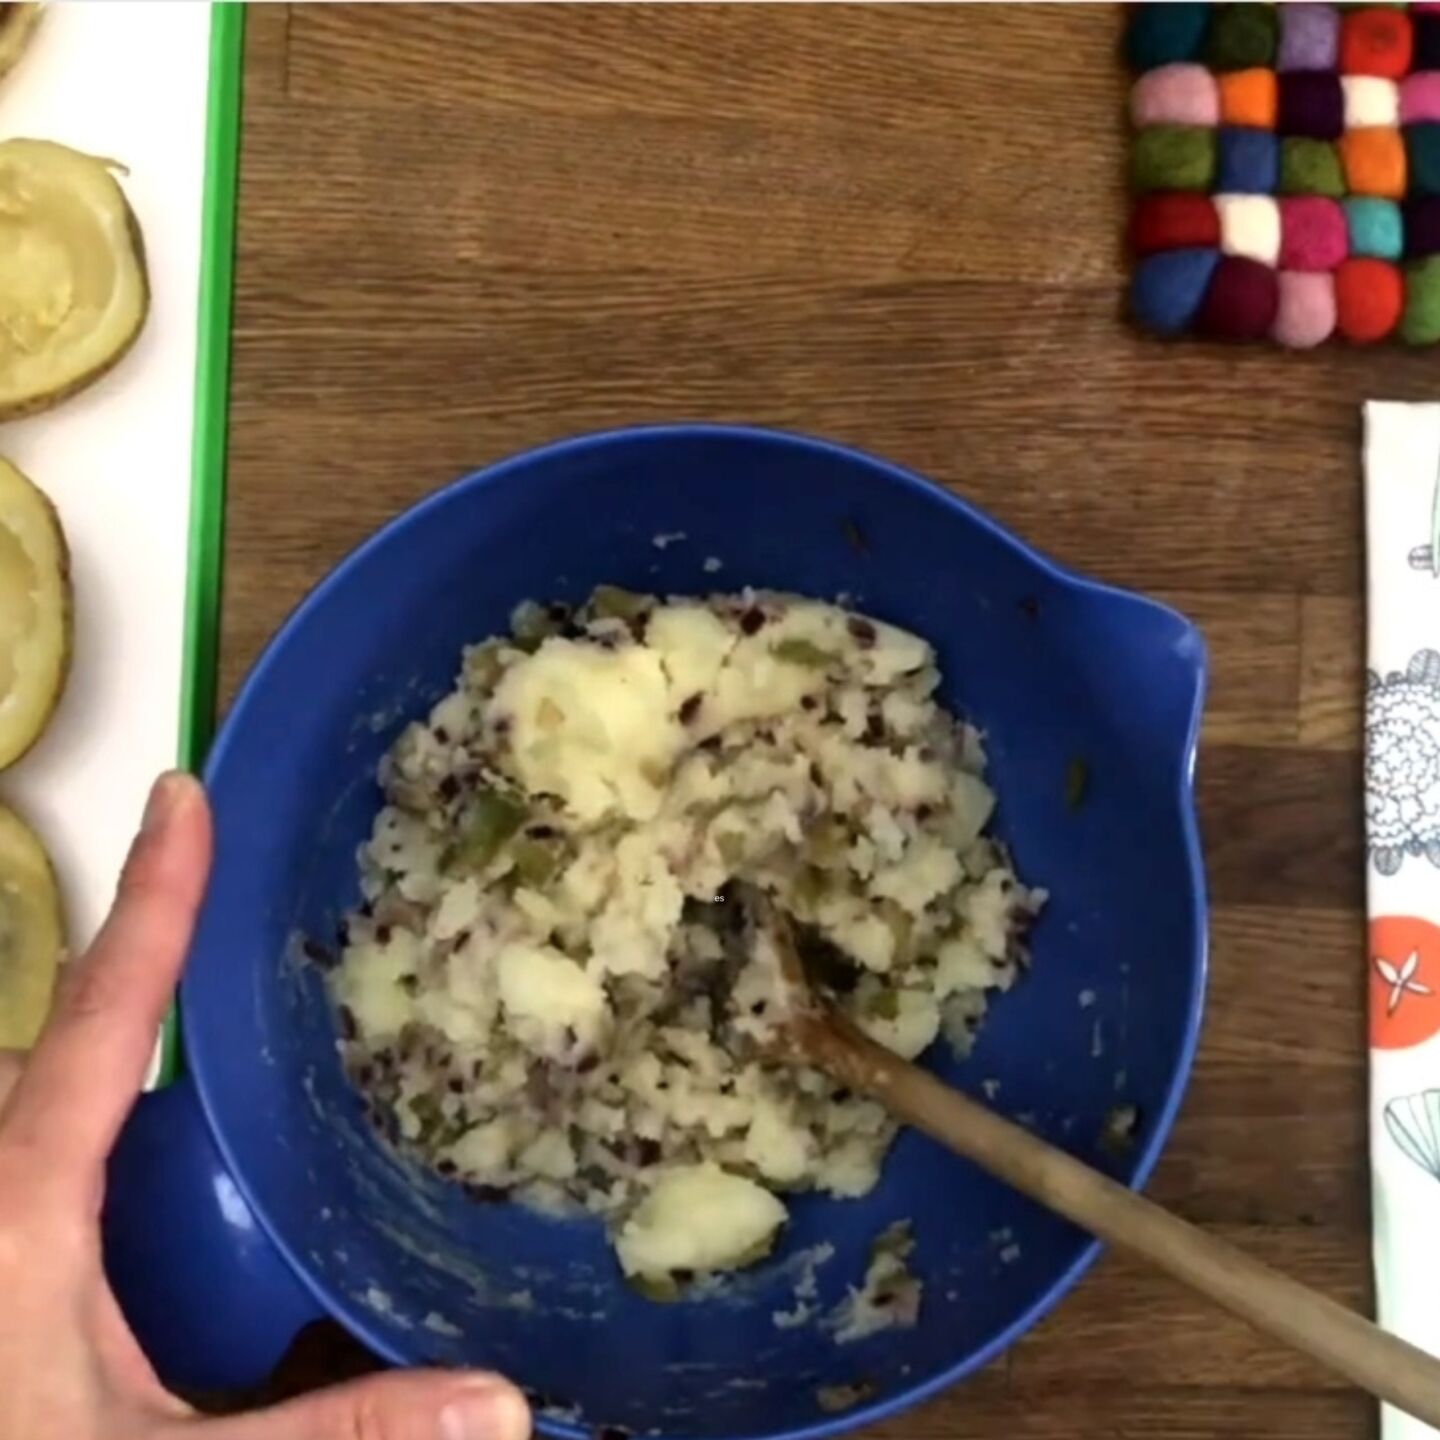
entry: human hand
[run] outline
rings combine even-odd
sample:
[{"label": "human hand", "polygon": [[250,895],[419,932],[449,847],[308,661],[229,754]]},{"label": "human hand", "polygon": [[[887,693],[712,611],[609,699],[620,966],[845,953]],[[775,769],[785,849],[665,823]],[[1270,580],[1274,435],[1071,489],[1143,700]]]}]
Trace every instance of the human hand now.
[{"label": "human hand", "polygon": [[171,774],[157,782],[123,873],[113,910],[89,951],[66,966],[52,1017],[29,1057],[0,1056],[0,1440],[428,1440],[523,1440],[529,1432],[529,1411],[516,1388],[493,1374],[413,1371],[375,1376],[250,1414],[207,1420],[165,1390],[130,1332],[103,1272],[99,1228],[107,1155],[143,1083],[155,1038],[183,964],[209,870],[212,826],[203,790],[192,777]]}]

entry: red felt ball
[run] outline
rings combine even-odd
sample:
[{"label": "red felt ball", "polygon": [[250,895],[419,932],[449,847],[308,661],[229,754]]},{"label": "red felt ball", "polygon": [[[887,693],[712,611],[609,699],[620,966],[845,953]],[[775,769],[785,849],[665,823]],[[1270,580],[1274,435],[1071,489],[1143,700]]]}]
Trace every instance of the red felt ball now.
[{"label": "red felt ball", "polygon": [[1265,338],[1275,320],[1278,307],[1278,283],[1276,271],[1271,267],[1245,257],[1225,256],[1220,260],[1196,319],[1195,328],[1200,334],[1219,339],[1244,340]]},{"label": "red felt ball", "polygon": [[1336,328],[1341,335],[1354,343],[1369,343],[1383,339],[1394,331],[1401,317],[1404,300],[1402,276],[1398,268],[1390,263],[1370,257],[1355,257],[1343,261],[1335,270]]},{"label": "red felt ball", "polygon": [[1142,196],[1137,202],[1131,216],[1130,243],[1135,253],[1143,255],[1174,249],[1219,247],[1220,226],[1217,208],[1210,196],[1188,192],[1159,192]]}]

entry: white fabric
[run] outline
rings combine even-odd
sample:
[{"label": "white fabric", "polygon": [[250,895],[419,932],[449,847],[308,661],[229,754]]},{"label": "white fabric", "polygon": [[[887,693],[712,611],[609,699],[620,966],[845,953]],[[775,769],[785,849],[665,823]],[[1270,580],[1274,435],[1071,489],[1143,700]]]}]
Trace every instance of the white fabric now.
[{"label": "white fabric", "polygon": [[[1425,849],[1433,820],[1440,822],[1440,696],[1440,531],[1440,405],[1371,402],[1365,409],[1365,480],[1368,583],[1366,808],[1369,935],[1366,958],[1371,1011],[1371,1136],[1375,1268],[1379,1319],[1387,1328],[1440,1355],[1440,1229],[1434,1221],[1440,1209],[1440,870]],[[1383,1440],[1416,1440],[1435,1431],[1386,1406],[1382,1422]],[[1413,842],[1397,858],[1397,835]]]}]

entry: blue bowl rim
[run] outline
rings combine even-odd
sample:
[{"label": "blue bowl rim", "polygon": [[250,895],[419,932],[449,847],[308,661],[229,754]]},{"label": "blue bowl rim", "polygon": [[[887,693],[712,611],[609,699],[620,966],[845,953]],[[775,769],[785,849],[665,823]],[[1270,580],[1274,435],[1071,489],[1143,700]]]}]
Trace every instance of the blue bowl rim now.
[{"label": "blue bowl rim", "polygon": [[[1196,664],[1194,694],[1182,755],[1179,808],[1197,920],[1187,1021],[1168,1094],[1134,1167],[1129,1186],[1138,1191],[1147,1183],[1170,1135],[1188,1087],[1202,1027],[1208,971],[1208,901],[1194,790],[1194,772],[1207,685],[1207,652],[1201,632],[1187,616],[1148,596],[1093,580],[1063,566],[952,491],[904,467],[859,448],[796,431],[750,425],[709,422],[662,422],[616,427],[544,443],[503,458],[444,485],[389,520],[346,555],[297,604],[258,656],[222,723],[204,767],[207,783],[221,766],[242,718],[291,631],[371,553],[462,490],[497,485],[539,461],[642,439],[652,443],[710,438],[751,440],[829,455],[879,471],[889,480],[947,506],[1064,589],[1145,607],[1177,624],[1193,645]],[[1104,1245],[1094,1239],[1021,1315],[977,1350],[930,1377],[884,1397],[815,1422],[779,1431],[759,1431],[729,1440],[821,1440],[895,1417],[938,1395],[990,1363],[1051,1312],[1096,1262]],[[277,1232],[249,1187],[218,1120],[203,1056],[185,1056],[208,1128],[234,1181],[264,1231],[296,1277],[327,1313],[338,1317],[365,1345],[391,1363],[404,1366],[414,1362],[381,1334],[358,1308],[344,1303],[311,1275],[309,1267]],[[594,1429],[537,1413],[536,1430],[556,1440],[590,1440]],[[192,987],[182,980],[180,995],[183,1035]]]}]

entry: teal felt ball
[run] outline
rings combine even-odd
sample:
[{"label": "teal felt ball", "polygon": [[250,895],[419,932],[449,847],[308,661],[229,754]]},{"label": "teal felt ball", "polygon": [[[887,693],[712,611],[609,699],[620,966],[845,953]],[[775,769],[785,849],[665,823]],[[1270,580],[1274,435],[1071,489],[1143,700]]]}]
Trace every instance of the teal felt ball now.
[{"label": "teal felt ball", "polygon": [[1401,258],[1404,240],[1401,213],[1398,205],[1391,200],[1369,197],[1350,197],[1343,201],[1349,235],[1350,254],[1389,260]]},{"label": "teal felt ball", "polygon": [[1205,42],[1212,6],[1202,3],[1186,3],[1147,3],[1134,6],[1126,38],[1127,55],[1132,69],[1146,70],[1173,63],[1192,61],[1200,58]]}]

